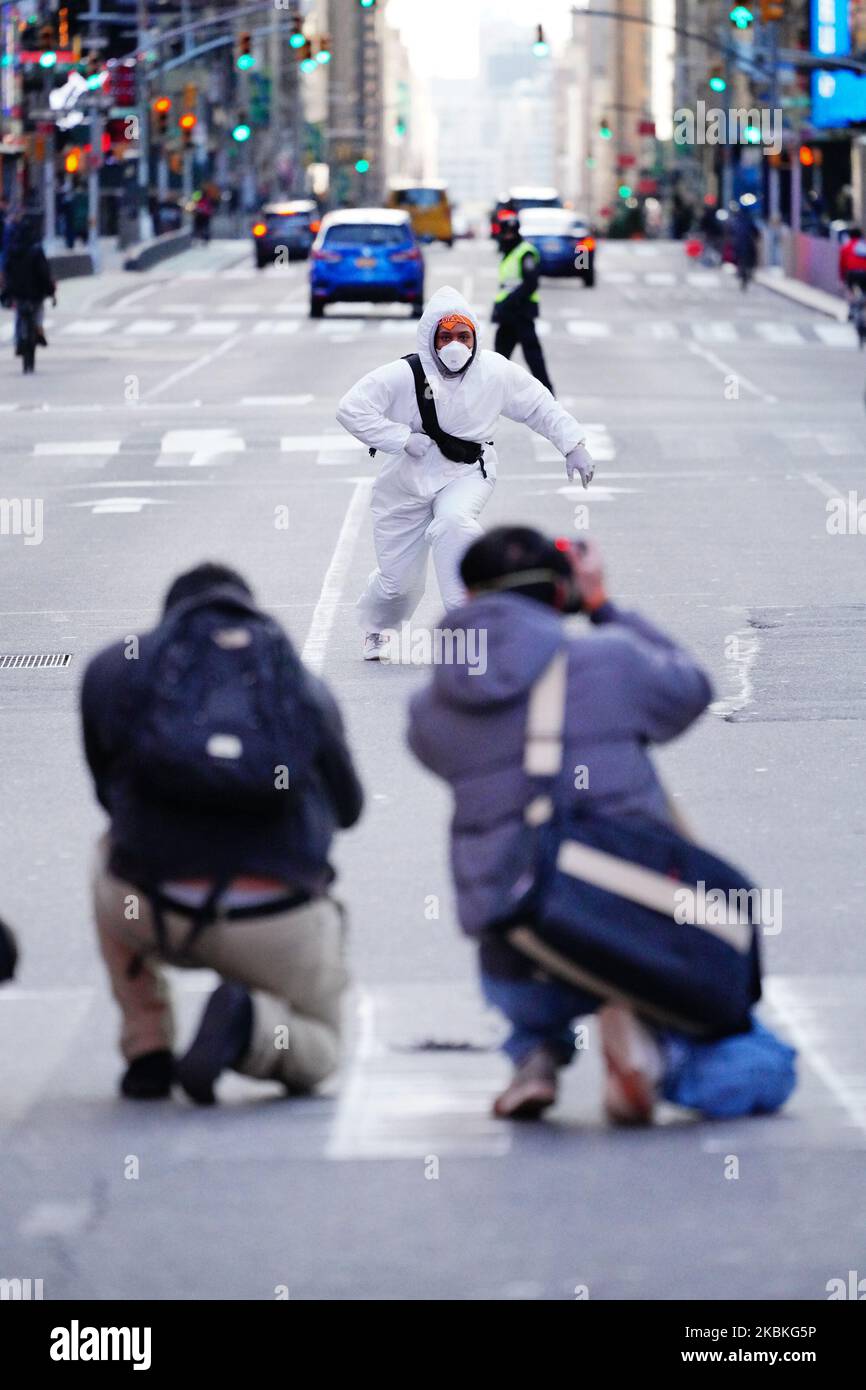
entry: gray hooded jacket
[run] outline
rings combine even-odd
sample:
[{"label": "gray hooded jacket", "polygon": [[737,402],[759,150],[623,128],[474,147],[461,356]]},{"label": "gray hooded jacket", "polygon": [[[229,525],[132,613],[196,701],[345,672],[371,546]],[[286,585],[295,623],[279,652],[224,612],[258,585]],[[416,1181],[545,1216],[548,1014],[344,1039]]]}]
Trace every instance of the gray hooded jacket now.
[{"label": "gray hooded jacket", "polygon": [[709,680],[692,658],[644,619],[608,604],[595,616],[593,630],[574,636],[557,612],[518,594],[494,594],[478,598],[447,614],[448,628],[467,630],[466,651],[487,656],[474,673],[471,664],[436,665],[431,683],[411,700],[408,742],[421,762],[453,787],[455,805],[451,829],[451,856],[461,925],[468,934],[479,933],[499,911],[504,875],[511,883],[515,865],[526,863],[528,840],[523,824],[523,809],[540,787],[528,779],[522,767],[528,699],[531,686],[561,646],[569,648],[564,764],[553,794],[562,804],[572,797],[604,815],[670,820],[666,800],[648,753],[648,744],[665,742],[685,730],[704,710],[713,696]]}]

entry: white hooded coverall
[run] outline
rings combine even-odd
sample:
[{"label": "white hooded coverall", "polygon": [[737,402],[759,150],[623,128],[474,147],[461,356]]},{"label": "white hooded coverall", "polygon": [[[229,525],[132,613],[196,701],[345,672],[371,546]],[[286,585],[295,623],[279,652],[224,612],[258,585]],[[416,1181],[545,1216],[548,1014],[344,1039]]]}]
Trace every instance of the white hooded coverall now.
[{"label": "white hooded coverall", "polygon": [[[371,496],[377,566],[356,606],[361,625],[368,633],[394,629],[412,616],[424,592],[429,545],[444,606],[447,610],[464,602],[465,592],[459,577],[459,564],[467,548],[483,532],[477,518],[492,494],[496,472],[496,450],[489,444],[484,449],[485,478],[480,464],[469,465],[447,460],[433,441],[421,459],[408,456],[403,449],[411,433],[423,433],[411,367],[402,358],[370,372],[345,394],[337,409],[337,420],[357,439],[385,456]],[[480,323],[463,296],[449,286],[432,295],[417,326],[417,351],[433,392],[439,424],[445,432],[468,441],[489,442],[500,416],[525,423],[567,455],[585,438],[582,428],[524,368],[491,351],[477,348],[467,367],[459,375],[449,375],[434,350],[434,338],[440,319],[461,313],[472,321],[478,342]]]}]

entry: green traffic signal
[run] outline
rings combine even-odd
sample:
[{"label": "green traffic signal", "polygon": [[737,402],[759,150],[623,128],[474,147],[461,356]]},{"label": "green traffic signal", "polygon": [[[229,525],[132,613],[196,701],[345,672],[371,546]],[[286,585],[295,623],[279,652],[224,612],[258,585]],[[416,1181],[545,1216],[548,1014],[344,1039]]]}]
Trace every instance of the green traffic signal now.
[{"label": "green traffic signal", "polygon": [[304,47],[306,40],[303,32],[299,30],[294,30],[289,37],[289,46],[295,49]]},{"label": "green traffic signal", "polygon": [[236,63],[238,70],[243,71],[251,70],[256,65],[256,59],[252,54],[244,53],[237,58]]},{"label": "green traffic signal", "polygon": [[613,132],[606,122],[603,122],[599,128],[599,134],[600,138],[607,140],[611,139],[613,135]]},{"label": "green traffic signal", "polygon": [[754,16],[752,11],[746,6],[742,4],[737,4],[729,11],[729,18],[732,24],[739,29],[746,29],[754,22]]},{"label": "green traffic signal", "polygon": [[366,158],[362,158],[357,160],[354,167],[359,174],[364,174],[370,171],[370,162]]},{"label": "green traffic signal", "polygon": [[239,143],[243,143],[250,139],[251,133],[251,129],[249,125],[243,122],[239,122],[234,128],[232,132],[232,138]]},{"label": "green traffic signal", "polygon": [[57,62],[57,56],[56,52],[50,50],[42,53],[39,58],[39,66],[47,69],[55,66]]},{"label": "green traffic signal", "polygon": [[724,78],[718,76],[714,76],[709,79],[709,88],[715,92],[722,92],[726,90],[727,84]]},{"label": "green traffic signal", "polygon": [[618,193],[621,198],[626,199],[632,196],[632,190],[630,186],[626,184],[621,184],[618,189]]}]

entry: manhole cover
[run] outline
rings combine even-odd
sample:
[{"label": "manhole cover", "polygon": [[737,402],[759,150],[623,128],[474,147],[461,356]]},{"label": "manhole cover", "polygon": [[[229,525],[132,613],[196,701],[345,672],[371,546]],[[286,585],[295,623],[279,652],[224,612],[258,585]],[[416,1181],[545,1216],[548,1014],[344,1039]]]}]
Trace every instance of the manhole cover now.
[{"label": "manhole cover", "polygon": [[71,663],[72,657],[71,653],[20,653],[16,654],[0,654],[0,669],[30,669],[65,668]]}]

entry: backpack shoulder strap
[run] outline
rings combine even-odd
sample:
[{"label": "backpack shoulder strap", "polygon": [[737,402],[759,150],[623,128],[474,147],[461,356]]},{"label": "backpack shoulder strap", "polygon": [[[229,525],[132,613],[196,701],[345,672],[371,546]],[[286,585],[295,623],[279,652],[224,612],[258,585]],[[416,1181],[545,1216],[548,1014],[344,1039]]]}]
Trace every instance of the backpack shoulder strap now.
[{"label": "backpack shoulder strap", "polygon": [[[564,732],[567,692],[568,646],[559,647],[545,669],[532,686],[529,697],[525,735],[523,767],[525,773],[532,778],[555,779],[561,771],[564,751]],[[523,817],[528,825],[537,826],[551,819],[554,812],[554,801],[550,794],[539,793],[526,805]]]},{"label": "backpack shoulder strap", "polygon": [[432,392],[430,388],[420,359],[420,355],[416,352],[407,355],[403,358],[408,364],[412,372],[415,388],[416,400],[425,431],[435,439],[439,429],[439,424]]}]

